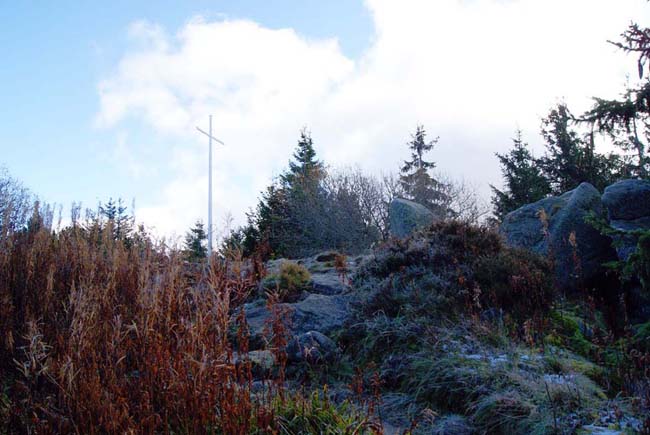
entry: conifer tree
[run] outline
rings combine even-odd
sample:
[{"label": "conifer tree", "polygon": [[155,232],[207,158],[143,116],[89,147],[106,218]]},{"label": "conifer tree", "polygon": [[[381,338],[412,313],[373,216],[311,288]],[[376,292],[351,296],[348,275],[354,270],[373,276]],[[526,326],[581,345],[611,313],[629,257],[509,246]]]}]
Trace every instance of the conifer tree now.
[{"label": "conifer tree", "polygon": [[589,135],[589,140],[585,141],[571,127],[574,118],[565,104],[559,104],[550,111],[548,116],[542,120],[542,135],[546,143],[546,153],[539,161],[540,166],[554,194],[561,194],[576,187],[583,182],[589,182],[600,190],[617,179],[616,168],[618,161],[617,156],[613,155],[606,156],[596,152],[593,137]]},{"label": "conifer tree", "polygon": [[513,142],[513,148],[506,154],[495,153],[500,163],[505,186],[503,191],[491,186],[494,194],[492,198],[495,216],[501,221],[506,214],[526,204],[534,202],[547,196],[551,190],[549,183],[544,177],[541,170],[529,149],[528,144],[523,141],[521,130],[517,130]]},{"label": "conifer tree", "polygon": [[293,156],[293,161],[289,161],[289,170],[280,177],[283,183],[290,188],[295,186],[300,182],[309,181],[318,181],[323,174],[324,167],[322,163],[316,159],[316,153],[313,145],[313,141],[309,132],[305,127],[300,131],[300,138]]},{"label": "conifer tree", "polygon": [[615,100],[594,98],[594,106],[578,120],[588,123],[600,133],[606,135],[625,153],[622,167],[620,171],[622,177],[637,177],[646,179],[650,177],[650,157],[648,153],[648,145],[650,141],[650,79],[644,76],[645,65],[650,58],[650,28],[641,28],[637,23],[632,23],[622,35],[622,42],[610,42],[625,52],[637,55],[638,74],[640,82],[635,86],[628,85],[621,98]]},{"label": "conifer tree", "polygon": [[197,220],[194,226],[187,233],[185,237],[185,251],[190,261],[199,261],[207,257],[207,246],[206,248],[207,236],[202,221]]},{"label": "conifer tree", "polygon": [[610,100],[598,98],[594,98],[595,103],[591,109],[584,114],[581,120],[587,122],[600,133],[605,135],[612,139],[613,143],[625,153],[625,162],[620,169],[621,175],[627,177],[649,178],[650,174],[650,157],[647,152],[647,145],[650,135],[650,79],[646,81],[641,87],[634,89],[628,88],[623,95],[621,100]]},{"label": "conifer tree", "polygon": [[408,146],[411,151],[411,160],[405,161],[401,170],[400,181],[406,196],[410,199],[423,205],[428,208],[440,218],[446,217],[449,213],[448,205],[449,199],[442,184],[430,175],[429,171],[435,168],[435,163],[424,160],[424,154],[432,150],[434,146],[439,141],[438,137],[428,142],[426,140],[426,131],[422,125],[418,125],[415,134],[412,135],[412,140],[408,142]]},{"label": "conifer tree", "polygon": [[128,241],[128,240],[134,229],[134,217],[127,213],[127,207],[123,204],[123,200],[120,198],[116,201],[109,197],[109,201],[104,205],[100,204],[99,209],[99,215],[107,220],[112,229],[112,235],[114,240],[119,240]]}]

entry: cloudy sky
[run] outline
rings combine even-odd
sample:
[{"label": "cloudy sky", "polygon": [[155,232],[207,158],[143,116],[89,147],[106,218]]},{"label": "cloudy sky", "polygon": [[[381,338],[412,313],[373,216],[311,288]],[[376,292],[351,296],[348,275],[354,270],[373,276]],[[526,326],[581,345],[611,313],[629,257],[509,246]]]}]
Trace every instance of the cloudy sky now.
[{"label": "cloudy sky", "polygon": [[208,114],[213,114],[215,133],[227,146],[215,148],[215,214],[219,225],[228,212],[240,223],[262,189],[286,166],[303,125],[311,130],[318,155],[330,166],[357,165],[371,173],[394,171],[409,154],[405,144],[418,123],[441,140],[431,156],[442,172],[475,184],[487,198],[489,183],[500,184],[499,166],[493,152],[508,150],[514,130],[519,127],[538,154],[544,149],[539,136],[540,120],[557,101],[565,100],[576,114],[589,106],[591,96],[615,97],[635,70],[634,59],[621,53],[605,41],[616,38],[632,20],[648,26],[650,7],[645,0],[357,0],[299,1],[279,0],[118,2],[5,2],[0,8],[0,59],[0,163],[47,201],[65,205],[77,200],[90,207],[113,196],[136,201],[136,217],[161,234],[181,234],[197,219],[207,215],[207,143],[194,126],[207,127]]}]

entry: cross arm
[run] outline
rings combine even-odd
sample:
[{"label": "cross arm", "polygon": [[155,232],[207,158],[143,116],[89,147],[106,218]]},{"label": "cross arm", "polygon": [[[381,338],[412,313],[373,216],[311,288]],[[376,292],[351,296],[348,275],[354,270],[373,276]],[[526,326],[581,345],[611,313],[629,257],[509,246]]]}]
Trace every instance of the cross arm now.
[{"label": "cross arm", "polygon": [[200,128],[198,127],[196,127],[198,131],[202,133],[210,138],[215,141],[223,145],[225,145],[225,143],[206,132]]}]

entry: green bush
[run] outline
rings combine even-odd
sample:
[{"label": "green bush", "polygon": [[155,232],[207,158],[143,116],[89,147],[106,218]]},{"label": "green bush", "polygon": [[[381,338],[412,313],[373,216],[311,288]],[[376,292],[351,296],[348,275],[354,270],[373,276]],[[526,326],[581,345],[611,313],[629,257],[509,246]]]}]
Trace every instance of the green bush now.
[{"label": "green bush", "polygon": [[281,263],[278,274],[273,274],[267,277],[264,282],[264,287],[268,290],[275,291],[276,289],[282,302],[292,302],[298,299],[303,291],[308,289],[311,281],[311,275],[307,269],[303,266],[294,262],[286,261]]}]

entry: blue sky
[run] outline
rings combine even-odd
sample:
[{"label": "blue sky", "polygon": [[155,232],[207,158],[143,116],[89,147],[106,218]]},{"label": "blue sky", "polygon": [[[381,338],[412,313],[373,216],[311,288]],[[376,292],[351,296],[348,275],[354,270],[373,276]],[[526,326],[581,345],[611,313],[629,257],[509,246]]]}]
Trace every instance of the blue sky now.
[{"label": "blue sky", "polygon": [[644,0],[378,0],[278,1],[219,1],[5,2],[0,8],[0,97],[0,163],[45,200],[67,206],[74,200],[91,207],[110,196],[136,200],[136,217],[162,235],[181,234],[195,219],[206,216],[206,143],[193,126],[206,125],[208,113],[214,114],[216,132],[228,145],[215,151],[215,214],[219,225],[228,212],[240,223],[264,186],[285,167],[303,125],[311,129],[318,154],[333,167],[356,165],[371,173],[395,171],[408,152],[404,145],[417,122],[441,139],[432,156],[442,172],[475,185],[487,200],[490,183],[499,183],[499,168],[493,152],[506,150],[517,126],[539,154],[542,150],[538,123],[552,105],[563,99],[576,113],[589,107],[591,96],[615,97],[634,70],[634,61],[605,42],[618,36],[632,19],[648,26],[650,7]]},{"label": "blue sky", "polygon": [[[96,128],[93,121],[100,108],[97,90],[98,82],[110,72],[130,45],[127,30],[134,21],[146,20],[171,29],[179,28],[192,17],[200,15],[209,19],[246,18],[272,28],[290,27],[310,38],[338,37],[343,52],[352,57],[359,56],[368,44],[372,33],[370,18],[361,1],[340,0],[324,1],[252,0],[230,1],[133,1],[120,0],[107,2],[66,1],[54,2],[6,2],[0,9],[0,54],[3,66],[0,70],[0,93],[3,102],[0,106],[0,162],[44,199],[66,205],[73,201],[81,201],[90,206],[111,196],[125,198],[129,204],[134,197],[137,203],[160,183],[159,179],[144,177],[134,183],[121,167],[123,163],[113,157],[112,150],[119,139],[115,132]],[[135,122],[128,126],[130,137],[137,141],[150,142],[149,134],[156,134]]]}]

